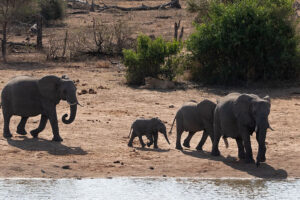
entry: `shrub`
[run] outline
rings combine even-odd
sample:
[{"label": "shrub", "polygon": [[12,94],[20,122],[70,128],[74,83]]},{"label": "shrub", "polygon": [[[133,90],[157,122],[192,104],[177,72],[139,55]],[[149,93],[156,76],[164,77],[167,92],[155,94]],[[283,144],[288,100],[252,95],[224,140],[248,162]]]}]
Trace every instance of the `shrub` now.
[{"label": "shrub", "polygon": [[193,66],[192,73],[193,79],[209,83],[236,84],[251,81],[265,81],[286,80],[296,78],[299,71],[297,46],[298,42],[298,37],[295,30],[295,24],[292,19],[294,12],[292,8],[292,0],[236,0],[235,3],[217,3],[217,1],[212,1],[209,6],[208,14],[204,23],[196,25],[196,32],[192,34],[187,42],[187,47],[192,53],[194,58],[198,63]]},{"label": "shrub", "polygon": [[141,35],[137,37],[137,50],[136,52],[130,49],[124,49],[123,51],[124,59],[124,63],[127,68],[126,79],[129,84],[135,84],[139,85],[144,83],[144,78],[149,76],[156,78],[160,75],[164,76],[170,79],[175,76],[171,75],[174,71],[174,69],[163,67],[164,62],[172,57],[171,56],[176,54],[180,51],[181,47],[181,43],[177,41],[168,42],[164,41],[161,37],[154,39],[156,40],[151,40],[149,36]]},{"label": "shrub", "polygon": [[64,15],[65,15],[65,11],[66,7],[65,1],[61,0],[41,0],[41,14],[46,21],[56,20],[63,19]]}]

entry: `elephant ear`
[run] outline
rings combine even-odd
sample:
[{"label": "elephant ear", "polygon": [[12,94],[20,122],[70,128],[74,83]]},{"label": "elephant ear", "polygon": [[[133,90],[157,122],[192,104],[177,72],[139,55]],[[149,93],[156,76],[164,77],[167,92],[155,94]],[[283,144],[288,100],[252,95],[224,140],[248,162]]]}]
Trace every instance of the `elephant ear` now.
[{"label": "elephant ear", "polygon": [[233,110],[234,114],[236,118],[240,123],[244,125],[248,125],[253,123],[252,104],[253,97],[250,97],[252,96],[246,94],[242,94],[234,101]]},{"label": "elephant ear", "polygon": [[38,81],[38,88],[41,95],[45,98],[53,102],[56,102],[60,100],[59,89],[59,87],[61,79],[58,77],[53,75],[49,75],[44,77],[39,80]]}]

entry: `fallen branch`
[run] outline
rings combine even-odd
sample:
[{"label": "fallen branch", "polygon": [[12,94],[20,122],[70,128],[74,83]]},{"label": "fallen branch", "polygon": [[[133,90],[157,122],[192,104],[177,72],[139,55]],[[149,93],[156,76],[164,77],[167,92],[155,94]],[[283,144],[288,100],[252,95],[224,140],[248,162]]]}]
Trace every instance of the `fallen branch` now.
[{"label": "fallen branch", "polygon": [[104,6],[97,6],[97,8],[99,11],[100,12],[109,9],[118,9],[124,11],[134,11],[151,10],[164,9],[171,8],[175,8],[180,9],[181,7],[180,3],[179,5],[179,0],[171,0],[171,2],[156,6],[147,6],[143,4],[141,6],[135,7],[128,7],[130,8],[115,6],[108,6],[104,4]]}]

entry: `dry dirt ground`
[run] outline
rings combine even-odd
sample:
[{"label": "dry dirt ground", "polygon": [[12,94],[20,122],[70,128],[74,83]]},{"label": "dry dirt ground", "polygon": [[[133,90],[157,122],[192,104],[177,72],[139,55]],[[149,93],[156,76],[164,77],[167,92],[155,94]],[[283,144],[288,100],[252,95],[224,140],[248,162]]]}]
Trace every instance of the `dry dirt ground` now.
[{"label": "dry dirt ground", "polygon": [[[162,136],[159,135],[159,149],[146,148],[142,149],[136,137],[134,148],[127,147],[130,125],[137,117],[158,117],[165,121],[168,131],[177,110],[183,103],[192,99],[199,101],[206,98],[213,100],[227,92],[236,90],[197,88],[190,87],[185,90],[160,91],[132,88],[124,85],[124,72],[120,72],[114,67],[104,69],[96,66],[92,63],[66,64],[52,64],[42,65],[35,63],[23,65],[14,64],[2,66],[0,89],[12,77],[25,74],[40,77],[48,74],[61,75],[66,74],[74,80],[79,80],[77,87],[79,92],[84,89],[94,89],[97,94],[89,94],[79,95],[78,99],[85,107],[78,107],[78,112],[75,122],[69,125],[65,125],[59,121],[60,133],[64,141],[61,143],[51,142],[52,134],[49,123],[38,139],[32,139],[31,135],[20,136],[15,133],[16,127],[20,117],[12,117],[11,130],[14,136],[10,141],[0,137],[0,177],[96,177],[119,176],[152,176],[217,177],[252,177],[275,178],[300,177],[300,167],[299,146],[300,142],[299,125],[300,118],[299,111],[300,107],[299,98],[295,93],[300,92],[300,88],[259,90],[241,90],[245,92],[253,92],[261,95],[270,94],[272,101],[272,107],[270,117],[270,123],[275,130],[267,133],[267,161],[258,168],[253,164],[247,164],[237,160],[237,148],[234,140],[229,139],[229,146],[227,150],[222,140],[220,143],[221,157],[210,157],[211,143],[208,139],[202,153],[194,150],[203,133],[197,133],[191,142],[191,148],[180,151],[175,149],[176,132],[169,136],[171,143],[170,147]],[[57,107],[59,120],[64,113],[69,113],[69,108],[66,102],[61,102]],[[39,117],[30,118],[26,127],[27,131],[31,130],[38,126]],[[255,156],[257,151],[257,144],[253,136],[252,143]],[[0,127],[3,128],[3,119],[1,113]],[[62,169],[67,165],[71,169]],[[188,134],[184,133],[183,138]]]},{"label": "dry dirt ground", "polygon": [[[72,177],[150,176],[195,177],[214,178],[229,177],[287,178],[292,177],[300,177],[300,131],[299,99],[300,87],[273,89],[235,89],[195,87],[189,83],[184,88],[168,91],[147,90],[129,87],[125,84],[124,71],[120,64],[112,65],[109,61],[101,60],[72,63],[53,63],[45,61],[45,55],[35,53],[21,54],[11,54],[8,58],[9,64],[0,64],[0,91],[8,80],[17,75],[30,75],[36,77],[52,74],[59,76],[66,74],[73,80],[77,80],[78,91],[93,89],[97,94],[88,94],[78,95],[78,99],[85,107],[79,107],[76,119],[72,124],[66,125],[61,122],[62,115],[69,112],[69,108],[66,102],[61,102],[57,107],[61,137],[65,140],[61,143],[51,142],[52,134],[49,123],[38,139],[33,139],[30,135],[20,136],[15,133],[20,117],[13,117],[10,125],[13,136],[11,140],[5,140],[0,133],[0,177],[47,177],[51,178]],[[211,143],[208,139],[202,152],[197,152],[195,148],[203,133],[197,133],[192,140],[190,149],[185,148],[181,151],[175,149],[176,129],[173,129],[173,134],[169,136],[172,145],[167,144],[161,134],[159,136],[158,149],[147,148],[141,149],[137,138],[134,143],[134,148],[127,147],[129,130],[132,122],[139,117],[158,117],[164,121],[169,130],[176,112],[184,102],[191,100],[201,101],[206,98],[214,101],[228,92],[234,91],[255,93],[262,96],[269,94],[272,101],[270,123],[275,131],[269,131],[267,135],[267,161],[258,168],[253,164],[246,164],[237,159],[237,148],[234,140],[229,138],[229,148],[226,150],[224,143],[220,141],[220,149],[222,156],[214,157],[210,155]],[[127,12],[106,12],[98,14],[110,20],[115,20],[115,17],[127,18],[136,25],[137,33],[141,30],[147,33],[172,37],[173,33],[173,23],[181,18],[187,33],[192,31],[191,20],[193,16],[182,10]],[[91,16],[98,13],[94,13],[86,15],[73,15],[66,20],[67,28],[79,28],[90,21]],[[116,4],[120,6],[137,5],[141,4],[150,5],[167,1],[107,1],[108,5]],[[26,128],[28,132],[38,126],[39,117],[29,118]],[[252,144],[254,156],[257,152],[257,143],[252,135]],[[46,29],[46,35],[51,32],[64,30],[64,28]],[[0,125],[1,131],[3,126],[2,110],[0,109]],[[171,16],[166,19],[155,18],[162,15]],[[182,143],[187,134],[182,136]]]}]

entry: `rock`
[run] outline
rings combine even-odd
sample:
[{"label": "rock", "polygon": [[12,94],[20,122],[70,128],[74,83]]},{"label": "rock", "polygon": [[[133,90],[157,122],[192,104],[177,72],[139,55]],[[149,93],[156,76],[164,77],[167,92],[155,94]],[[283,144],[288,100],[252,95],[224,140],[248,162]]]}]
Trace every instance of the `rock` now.
[{"label": "rock", "polygon": [[112,162],[114,163],[120,163],[120,161],[118,160],[116,161]]},{"label": "rock", "polygon": [[167,175],[163,175],[163,177],[167,177]]},{"label": "rock", "polygon": [[42,173],[46,173],[45,172],[42,168],[41,171]]},{"label": "rock", "polygon": [[70,169],[70,166],[69,165],[66,165],[62,166],[62,169]]},{"label": "rock", "polygon": [[97,93],[94,89],[90,88],[88,92],[90,94],[97,94]]},{"label": "rock", "polygon": [[170,105],[169,108],[174,108],[174,105]]},{"label": "rock", "polygon": [[149,168],[150,170],[154,170],[154,167],[150,166]]},{"label": "rock", "polygon": [[163,90],[174,89],[175,87],[175,83],[171,81],[167,80],[163,80],[151,77],[146,77],[145,80],[145,85],[140,87],[140,88],[147,89],[165,89]]}]

